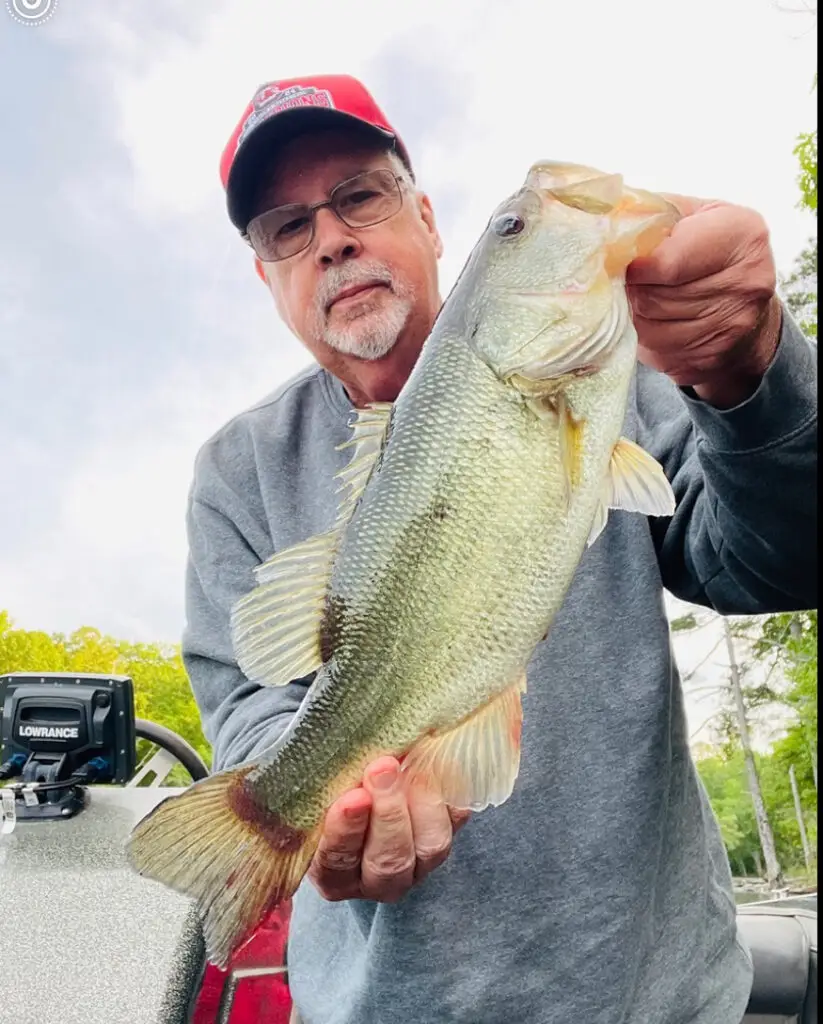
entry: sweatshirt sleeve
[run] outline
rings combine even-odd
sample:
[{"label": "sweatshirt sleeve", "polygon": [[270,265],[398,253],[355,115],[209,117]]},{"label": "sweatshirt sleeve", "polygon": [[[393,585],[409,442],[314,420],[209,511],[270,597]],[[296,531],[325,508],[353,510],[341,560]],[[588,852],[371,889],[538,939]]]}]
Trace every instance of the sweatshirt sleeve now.
[{"label": "sweatshirt sleeve", "polygon": [[[254,583],[253,570],[272,553],[271,541],[259,517],[233,493],[210,462],[205,458],[195,477],[187,515],[189,550],[185,580],[186,625],[183,636],[182,654],[206,736],[213,749],[213,771],[231,767],[256,756],[272,744],[284,730],[306,694],[312,676],[278,687],[261,686],[248,680],[235,662],[230,629],[230,613],[235,602],[250,590]],[[233,509],[231,515],[216,506]],[[220,500],[223,490],[228,500]]]},{"label": "sweatshirt sleeve", "polygon": [[785,308],[777,352],[755,394],[735,408],[720,411],[703,402],[690,389],[678,388],[665,376],[640,366],[637,379],[638,443],[660,461],[674,489],[678,505],[672,518],[650,520],[665,588],[683,600],[712,608],[722,614],[758,614],[805,609],[817,606],[817,347],[804,336]]}]

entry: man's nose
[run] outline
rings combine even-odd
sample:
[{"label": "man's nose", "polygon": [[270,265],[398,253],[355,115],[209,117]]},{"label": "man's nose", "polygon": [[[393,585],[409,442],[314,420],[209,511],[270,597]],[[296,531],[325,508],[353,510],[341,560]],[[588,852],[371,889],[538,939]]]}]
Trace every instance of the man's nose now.
[{"label": "man's nose", "polygon": [[322,266],[334,265],[357,256],[362,250],[362,246],[355,232],[350,228],[328,208],[323,208],[315,212],[315,260]]}]

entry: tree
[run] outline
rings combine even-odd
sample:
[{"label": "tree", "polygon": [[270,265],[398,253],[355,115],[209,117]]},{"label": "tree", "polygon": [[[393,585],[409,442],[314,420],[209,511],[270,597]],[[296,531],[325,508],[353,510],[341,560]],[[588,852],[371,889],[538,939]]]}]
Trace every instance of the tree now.
[{"label": "tree", "polygon": [[[751,792],[752,778],[756,776],[760,804],[770,827],[774,855],[783,875],[814,873],[815,863],[808,869],[790,777],[796,777],[801,816],[814,862],[816,858],[817,834],[816,742],[817,730],[817,611],[777,615],[724,618],[699,607],[672,620],[673,634],[684,636],[706,634],[707,653],[683,672],[683,684],[696,706],[707,695],[714,699],[715,707],[693,735],[692,747],[698,770],[720,826],[732,869],[737,874],[769,875],[755,811],[758,801]],[[695,680],[705,663],[724,649],[731,665],[730,638],[738,671],[739,702],[729,679]],[[757,741],[741,739],[741,702],[746,726],[757,729]],[[696,734],[709,732],[709,742],[694,742]]]},{"label": "tree", "polygon": [[801,193],[799,206],[814,214],[817,212],[817,163],[818,159],[817,146],[817,129],[800,135],[793,152],[797,158],[799,166],[798,183]]},{"label": "tree", "polygon": [[807,337],[817,340],[817,240],[812,237],[797,258],[792,273],[781,282],[781,292],[788,307]]},{"label": "tree", "polygon": [[[734,786],[714,794],[713,807],[723,833],[730,859],[736,858],[738,864],[753,863],[758,874],[764,873],[770,886],[776,888],[783,884],[783,875],[772,823],[769,802],[764,795],[760,765],[753,746],[750,720],[755,713],[778,701],[773,669],[764,673],[761,659],[754,657],[754,644],[750,634],[760,621],[756,617],[730,618],[700,608],[673,620],[672,627],[674,634],[687,634],[713,626],[720,635],[705,658],[683,676],[685,686],[719,647],[725,647],[728,661],[723,679],[696,688],[715,699],[717,706],[698,731],[708,727],[713,737],[709,756],[698,758],[698,767],[714,766],[715,781],[720,765],[735,765]],[[740,798],[743,790],[748,793],[746,814],[741,813]],[[753,838],[757,850],[751,849]]]},{"label": "tree", "polygon": [[[737,876],[765,876],[765,869],[754,809],[749,791],[744,756],[741,749],[733,750],[718,747],[712,750],[706,748],[696,756],[696,766],[718,822],[733,873]],[[755,755],[761,790],[773,833],[777,857],[787,877],[801,875],[815,877],[815,863],[808,869],[805,862],[797,818],[794,810],[789,771],[794,758],[789,737],[776,742],[768,753]],[[797,773],[806,829],[814,857],[817,844],[816,795],[809,777],[802,779]]]},{"label": "tree", "polygon": [[794,721],[786,736],[786,742],[791,748],[801,778],[808,776],[812,783],[816,795],[817,783],[818,677],[817,668],[818,634],[816,610],[797,613],[787,613],[765,617],[760,624],[759,633],[754,642],[754,652],[774,669],[778,669],[789,684],[777,698],[794,713]]},{"label": "tree", "polygon": [[[133,680],[136,716],[164,725],[186,739],[198,752],[207,764],[211,764],[211,748],[202,731],[199,714],[178,647],[166,647],[156,644],[135,644],[103,635],[96,629],[84,626],[67,635],[16,629],[7,611],[0,610],[0,674],[20,671],[98,673],[127,675]],[[190,781],[182,768],[176,768],[168,778],[169,783]],[[138,744],[138,759],[152,746],[142,739]]]},{"label": "tree", "polygon": [[[793,272],[783,283],[787,304],[807,334],[817,339],[817,240],[815,235],[809,239],[807,245],[797,258]],[[800,196],[797,202],[798,207],[816,216],[818,203],[817,190],[818,153],[817,148],[817,130],[799,135],[793,152],[798,162],[797,182],[800,190]],[[817,76],[815,76],[813,88],[817,88]]]},{"label": "tree", "polygon": [[729,685],[732,693],[739,737],[746,767],[748,786],[754,808],[756,822],[765,862],[767,880],[772,887],[782,884],[783,878],[775,847],[774,837],[762,790],[757,764],[750,740],[747,709],[741,684],[741,677],[736,655],[734,639],[728,619],[724,617],[723,624],[724,635],[729,656]]},{"label": "tree", "polygon": [[742,752],[738,751],[726,758],[720,751],[697,759],[697,768],[717,819],[733,873],[738,876],[761,875],[762,871],[759,840],[753,806],[747,784]]}]

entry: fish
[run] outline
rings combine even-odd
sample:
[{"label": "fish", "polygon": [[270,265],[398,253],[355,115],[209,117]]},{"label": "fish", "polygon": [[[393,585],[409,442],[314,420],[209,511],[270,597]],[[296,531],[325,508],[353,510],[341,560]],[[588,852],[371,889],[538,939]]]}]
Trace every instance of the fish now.
[{"label": "fish", "polygon": [[650,253],[668,236],[681,215],[661,195],[629,187],[619,175],[572,163],[541,160],[530,167],[522,185],[495,207],[436,318],[411,374],[394,402],[376,402],[355,411],[347,446],[351,455],[338,475],[339,501],[331,528],[274,554],[255,569],[252,588],[232,606],[231,627],[237,664],[249,679],[269,687],[314,677],[298,710],[272,747],[246,762],[217,772],[159,803],[136,825],[127,841],[127,859],[135,871],[189,897],[197,904],[208,960],[223,968],[269,913],[293,895],[308,871],[331,803],[362,780],[365,766],[382,754],[399,758],[405,783],[429,786],[451,807],[479,812],[506,802],[518,780],[527,667],[538,645],[547,638],[586,551],[605,530],[612,509],[664,518],[675,513],[675,496],[659,462],[622,434],[637,356],[637,336],[626,291],[626,266]]}]

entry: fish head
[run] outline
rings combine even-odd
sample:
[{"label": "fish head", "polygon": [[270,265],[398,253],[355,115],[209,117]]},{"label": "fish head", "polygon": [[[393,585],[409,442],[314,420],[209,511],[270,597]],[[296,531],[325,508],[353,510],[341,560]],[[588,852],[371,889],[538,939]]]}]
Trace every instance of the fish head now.
[{"label": "fish head", "polygon": [[538,380],[591,372],[603,364],[625,329],[628,316],[625,299],[625,270],[634,259],[650,254],[669,233],[681,214],[662,196],[627,186],[620,174],[608,174],[582,165],[554,162],[534,163],[522,187],[495,209],[477,249],[475,264],[481,271],[482,284],[468,301],[473,347],[501,379],[516,377]]}]

